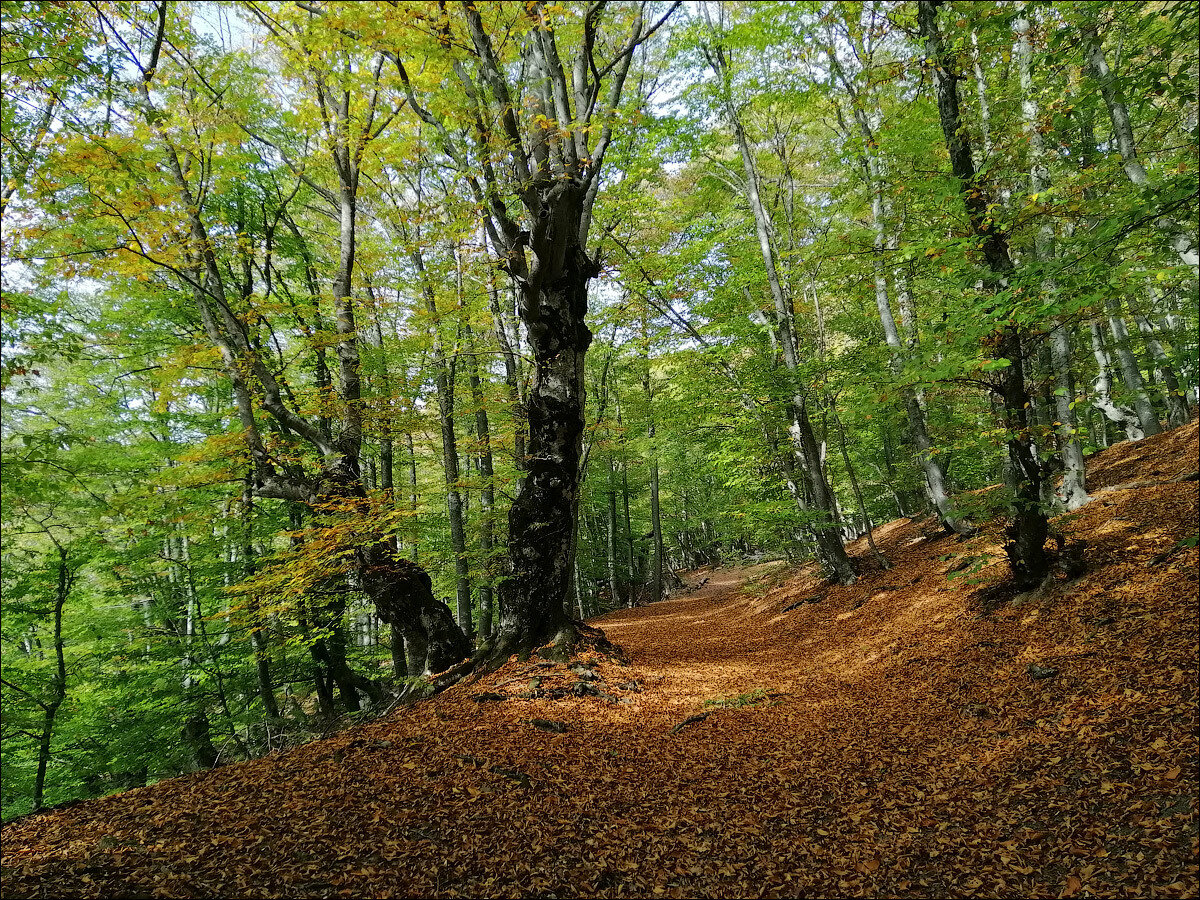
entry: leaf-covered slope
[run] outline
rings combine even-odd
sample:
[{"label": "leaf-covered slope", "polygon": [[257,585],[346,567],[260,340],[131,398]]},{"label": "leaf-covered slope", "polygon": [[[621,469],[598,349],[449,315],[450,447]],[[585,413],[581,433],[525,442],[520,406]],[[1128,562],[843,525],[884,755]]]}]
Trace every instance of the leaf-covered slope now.
[{"label": "leaf-covered slope", "polygon": [[996,607],[984,580],[1001,574],[996,528],[966,542],[924,536],[926,524],[898,521],[879,529],[878,542],[895,566],[834,589],[778,566],[691,573],[699,589],[678,599],[607,616],[597,623],[625,649],[628,663],[586,656],[572,667],[513,662],[481,683],[463,685],[381,722],[273,757],[189,776],[11,823],[3,828],[4,897],[35,896],[874,896],[1194,896],[1197,892],[1197,547],[1197,483],[1171,480],[1196,468],[1196,424],[1091,459],[1092,501],[1062,527],[1087,544],[1088,573]]}]

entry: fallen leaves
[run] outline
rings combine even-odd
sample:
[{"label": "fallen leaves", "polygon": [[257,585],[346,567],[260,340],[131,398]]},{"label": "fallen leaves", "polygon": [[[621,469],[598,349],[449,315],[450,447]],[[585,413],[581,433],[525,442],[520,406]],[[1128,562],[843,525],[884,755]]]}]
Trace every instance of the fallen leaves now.
[{"label": "fallen leaves", "polygon": [[[1090,545],[1088,573],[1021,606],[983,613],[976,586],[946,581],[945,545],[923,539],[920,524],[901,521],[878,528],[876,538],[895,566],[847,588],[821,586],[812,574],[768,566],[698,573],[699,590],[682,598],[612,614],[598,623],[626,650],[630,665],[593,653],[566,666],[512,662],[480,683],[460,686],[380,722],[271,757],[171,781],[4,825],[3,896],[550,896],[655,897],[792,896],[1195,896],[1197,892],[1197,549],[1185,547],[1151,570],[1143,563],[1195,529],[1196,482],[1179,482],[1111,492],[1080,510],[1070,527]],[[1145,469],[1170,473],[1195,464],[1195,425],[1110,451],[1092,461],[1097,485],[1127,482]],[[998,537],[986,530],[954,551],[979,558]],[[1056,677],[1032,678],[1030,666],[1058,669]],[[1000,563],[978,573],[995,578]]]}]

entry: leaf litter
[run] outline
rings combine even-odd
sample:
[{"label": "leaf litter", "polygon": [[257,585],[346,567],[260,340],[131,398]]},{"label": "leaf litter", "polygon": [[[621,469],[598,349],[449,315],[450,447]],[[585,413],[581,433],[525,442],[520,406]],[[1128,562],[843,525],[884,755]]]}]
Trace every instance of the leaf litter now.
[{"label": "leaf litter", "polygon": [[596,619],[627,660],[587,652],[566,665],[511,661],[488,677],[309,746],[16,820],[2,827],[4,897],[702,897],[763,896],[1196,897],[1198,890],[1197,546],[1196,423],[1104,452],[1089,460],[1090,504],[1056,523],[1072,541],[1085,542],[1086,573],[995,604],[994,583],[1003,577],[1000,525],[992,524],[967,541],[929,536],[931,523],[900,520],[877,529],[876,540],[894,568],[867,572],[851,587],[829,587],[812,572],[772,564],[684,573],[698,589],[677,598]]}]

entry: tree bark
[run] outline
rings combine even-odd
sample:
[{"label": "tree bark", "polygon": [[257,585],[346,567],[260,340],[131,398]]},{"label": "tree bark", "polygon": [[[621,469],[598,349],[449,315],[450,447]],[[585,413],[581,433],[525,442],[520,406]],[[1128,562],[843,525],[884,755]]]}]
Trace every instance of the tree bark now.
[{"label": "tree bark", "polygon": [[409,675],[429,675],[444,671],[470,654],[470,643],[456,623],[448,606],[433,596],[431,579],[425,570],[407,560],[399,558],[384,541],[361,551],[364,589],[372,599],[381,619],[403,634],[408,655],[406,668]]},{"label": "tree bark", "polygon": [[473,403],[475,407],[475,429],[478,448],[477,463],[482,482],[480,495],[481,499],[480,532],[479,634],[482,642],[489,639],[493,629],[493,588],[494,566],[493,553],[495,522],[495,482],[489,418],[485,406],[473,332],[468,321],[463,325],[469,353],[468,373]]},{"label": "tree bark", "polygon": [[[650,465],[650,497],[652,537],[652,555],[649,565],[648,580],[648,598],[650,602],[656,602],[662,599],[664,594],[664,545],[661,521],[660,492],[660,478],[658,461],[656,452],[652,447]],[[654,426],[650,425],[650,437],[653,442]]]},{"label": "tree bark", "polygon": [[1132,351],[1128,331],[1119,300],[1111,296],[1106,300],[1109,314],[1108,319],[1122,379],[1133,400],[1140,427],[1145,437],[1157,434],[1161,431],[1159,420],[1148,395],[1138,362]]},{"label": "tree bark", "polygon": [[401,678],[409,676],[407,649],[402,627],[392,625],[389,629],[389,649],[393,667],[393,678]]},{"label": "tree bark", "polygon": [[[483,211],[488,239],[519,293],[519,315],[526,328],[534,369],[525,407],[528,425],[527,466],[509,515],[510,576],[499,587],[501,611],[496,639],[483,650],[484,659],[498,660],[513,652],[527,652],[551,641],[567,652],[577,635],[565,607],[574,567],[574,525],[584,424],[584,357],[593,337],[586,324],[588,283],[600,270],[585,250],[602,166],[612,135],[612,114],[619,103],[635,50],[658,26],[645,30],[640,8],[634,15],[626,43],[602,70],[593,57],[603,6],[585,16],[582,39],[569,82],[558,47],[559,35],[540,2],[523,6],[529,28],[522,44],[522,69],[535,74],[534,112],[556,123],[544,129],[515,96],[509,75],[476,3],[464,3],[461,8],[472,53],[473,72],[460,62],[453,68],[467,95],[480,164],[471,164],[454,136],[417,99],[401,63],[397,62],[413,108],[440,136],[443,148],[458,164]],[[497,145],[504,151],[511,175],[502,178],[491,162]],[[507,206],[514,194],[524,211],[526,228]]]},{"label": "tree bark", "polygon": [[[1007,431],[1008,473],[1012,495],[1005,548],[1016,587],[1024,589],[1039,585],[1049,572],[1051,561],[1044,548],[1048,533],[1048,520],[1040,502],[1044,472],[1030,440],[1028,414],[1030,398],[1024,382],[1022,336],[1017,326],[1003,325],[986,339],[986,350],[996,358],[1006,360],[1008,365],[1000,370],[991,389],[1002,399]],[[918,23],[928,61],[933,70],[939,117],[952,168],[969,215],[972,233],[982,239],[982,252],[989,276],[984,283],[993,290],[1001,286],[1014,270],[1006,239],[989,217],[985,185],[978,181],[960,113],[956,74],[950,69],[950,57],[944,50],[936,12],[940,0],[918,0]]]},{"label": "tree bark", "polygon": [[1112,364],[1104,340],[1102,326],[1098,319],[1093,319],[1089,323],[1093,352],[1097,365],[1098,373],[1093,385],[1093,394],[1092,405],[1102,413],[1105,418],[1123,429],[1127,440],[1141,440],[1145,435],[1140,426],[1138,417],[1135,412],[1127,407],[1116,404],[1111,395],[1111,380]]},{"label": "tree bark", "polygon": [[[878,155],[878,140],[869,121],[858,91],[853,85],[838,62],[835,47],[831,44],[826,49],[835,71],[851,96],[853,112],[860,134],[863,171],[871,194],[872,220],[875,236],[875,253],[874,272],[876,305],[889,353],[889,364],[893,377],[901,377],[908,351],[896,324],[889,299],[883,257],[885,249],[892,249],[887,230],[887,213],[885,209],[883,168]],[[904,386],[902,395],[910,433],[923,474],[926,497],[946,530],[963,535],[971,533],[971,527],[955,514],[946,484],[945,472],[936,456],[936,449],[929,435],[925,415],[915,388]],[[911,301],[906,297],[901,307],[904,313]]]},{"label": "tree bark", "polygon": [[[409,509],[413,519],[414,530],[416,529],[420,498],[418,487],[418,476],[414,442],[412,432],[405,432],[405,439],[408,462]],[[419,563],[419,543],[414,539],[409,548],[409,560],[414,563]]]},{"label": "tree bark", "polygon": [[[1085,485],[1086,470],[1074,408],[1075,386],[1072,371],[1071,345],[1067,322],[1060,317],[1051,329],[1050,355],[1055,387],[1054,404],[1060,456],[1063,466],[1062,480],[1056,495],[1060,506],[1070,513],[1089,501]],[[1031,194],[1039,194],[1048,189],[1051,183],[1039,121],[1039,109],[1032,78],[1033,59],[1029,38],[1030,22],[1021,3],[1013,27],[1017,35],[1017,52],[1023,97],[1022,104],[1025,134],[1029,141]],[[1035,255],[1039,262],[1051,262],[1054,255],[1053,225],[1047,220],[1039,227],[1035,240]],[[1052,298],[1058,291],[1058,286],[1052,278],[1043,279],[1043,291]]]},{"label": "tree bark", "polygon": [[852,463],[848,452],[845,431],[839,417],[834,415],[834,424],[838,433],[840,450],[850,483],[858,506],[869,547],[874,557],[882,569],[891,569],[890,563],[878,547],[874,539],[872,522]]},{"label": "tree bark", "polygon": [[[266,630],[267,624],[260,610],[257,596],[252,596],[250,602],[251,624],[251,637],[259,695],[263,703],[265,716],[269,720],[278,719],[280,714],[271,672],[270,659]],[[255,574],[255,554],[253,540],[254,499],[252,474],[248,473],[245,479],[242,496],[242,560],[244,577],[249,578]]]},{"label": "tree bark", "polygon": [[622,436],[621,441],[622,452],[621,469],[623,508],[623,516],[627,546],[628,568],[627,573],[629,586],[627,592],[626,603],[629,607],[634,605],[636,591],[634,586],[640,584],[641,574],[636,555],[630,508],[630,496],[628,476],[628,450],[622,418],[621,403],[617,396],[617,418],[618,428]]},{"label": "tree bark", "polygon": [[[1152,182],[1137,154],[1136,145],[1126,102],[1118,81],[1109,68],[1095,25],[1082,28],[1083,47],[1088,71],[1099,87],[1111,120],[1113,137],[1117,145],[1125,172],[1131,183],[1140,187],[1152,186]],[[1156,224],[1167,233],[1170,247],[1178,256],[1182,264],[1190,268],[1194,275],[1200,271],[1200,254],[1193,229],[1185,223],[1162,219]]]},{"label": "tree bark", "polygon": [[472,621],[470,576],[463,502],[455,423],[455,389],[457,354],[452,360],[447,354],[441,332],[441,322],[435,294],[421,249],[416,241],[420,236],[414,235],[407,252],[421,282],[421,291],[428,314],[438,408],[451,547],[454,554],[456,579],[456,606],[458,625],[469,638],[472,633]]},{"label": "tree bark", "polygon": [[[394,439],[392,422],[393,388],[386,354],[384,349],[383,332],[378,301],[368,279],[366,286],[367,294],[370,301],[371,323],[365,334],[377,357],[378,374],[373,385],[373,394],[386,405],[387,412],[379,416],[380,445],[378,486],[384,492],[389,504],[394,503]],[[393,540],[394,545],[398,547],[398,542]]]},{"label": "tree bark", "polygon": [[519,360],[513,348],[514,338],[509,332],[509,316],[505,314],[500,305],[500,292],[496,284],[495,273],[488,271],[488,289],[489,307],[493,323],[493,330],[500,348],[505,370],[505,381],[509,396],[509,405],[513,421],[514,440],[513,457],[514,467],[519,471],[524,470],[526,461],[524,397],[521,388],[522,377]]},{"label": "tree bark", "polygon": [[[1173,362],[1160,341],[1157,331],[1146,316],[1135,311],[1134,317],[1139,330],[1160,374],[1164,389],[1170,428],[1178,427],[1190,421],[1190,410]],[[1147,288],[1152,293],[1154,289]]]},{"label": "tree bark", "polygon": [[607,506],[606,553],[611,602],[615,606],[621,606],[620,588],[617,571],[617,504],[615,476],[616,469],[615,460],[610,456],[608,462]]},{"label": "tree bark", "polygon": [[[165,165],[176,187],[189,230],[188,271],[175,270],[191,293],[205,332],[220,354],[234,390],[235,405],[254,469],[254,493],[260,497],[293,501],[314,509],[331,499],[355,501],[356,513],[367,514],[361,470],[362,438],[362,389],[352,291],[357,246],[356,211],[359,168],[367,142],[378,134],[372,130],[383,55],[376,57],[368,102],[351,113],[352,92],[330,88],[319,72],[312,72],[331,147],[338,190],[315,188],[337,212],[339,257],[331,282],[338,367],[337,394],[342,406],[337,436],[288,405],[289,394],[257,349],[246,322],[234,311],[203,215],[203,203],[197,198],[173,141],[161,124],[166,118],[156,109],[149,89],[156,66],[145,67],[131,52],[131,60],[143,76],[138,86],[143,116],[162,147]],[[383,582],[391,552],[387,538],[381,536],[355,551],[359,580],[371,599],[395,610],[394,596],[414,583],[397,571],[398,583],[390,587]],[[308,476],[291,466],[280,473],[262,438],[255,410],[262,410],[277,423],[282,434],[307,442],[322,460],[318,471]],[[418,636],[432,627],[435,639],[450,647],[456,642],[442,637],[443,629],[432,597],[418,593],[406,608],[415,618],[402,625]],[[350,704],[358,689],[371,693],[371,682],[350,672],[336,642],[323,648],[330,670]],[[166,4],[160,6],[153,56],[156,60],[164,40]]]},{"label": "tree bark", "polygon": [[509,553],[513,571],[500,590],[502,607],[497,652],[504,655],[507,648],[531,648],[564,637],[568,622],[564,606],[573,568],[573,514],[584,427],[584,356],[593,336],[584,321],[587,308],[587,283],[597,270],[576,237],[582,209],[583,186],[563,181],[548,191],[546,230],[534,234],[532,247],[537,261],[529,279],[523,280],[521,314],[527,328],[535,369],[527,400],[527,469],[509,515]]},{"label": "tree bark", "polygon": [[62,620],[64,607],[74,581],[74,575],[68,565],[68,554],[65,548],[54,540],[57,557],[53,634],[55,661],[55,672],[52,682],[52,690],[48,701],[38,701],[43,710],[43,724],[38,746],[38,758],[31,808],[35,811],[43,808],[46,776],[51,754],[52,738],[58,712],[66,697],[66,670]]}]

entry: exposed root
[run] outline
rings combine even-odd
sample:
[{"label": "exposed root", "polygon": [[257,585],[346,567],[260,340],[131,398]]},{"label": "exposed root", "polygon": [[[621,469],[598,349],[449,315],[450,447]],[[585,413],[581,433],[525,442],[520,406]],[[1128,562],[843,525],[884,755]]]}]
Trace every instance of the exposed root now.
[{"label": "exposed root", "polygon": [[[591,651],[623,663],[627,662],[622,649],[610,641],[602,629],[590,626],[581,621],[573,621],[560,634],[559,639],[548,647],[554,647],[553,655],[545,657],[565,661],[584,652]],[[546,655],[539,650],[539,654]]]},{"label": "exposed root", "polygon": [[490,642],[483,645],[470,657],[442,672],[429,677],[427,693],[414,699],[427,699],[465,680],[476,682],[502,667],[514,655],[532,654],[548,660],[566,663],[583,652],[593,652],[625,664],[626,660],[620,647],[609,641],[602,630],[580,621],[572,621],[565,624],[554,639],[541,647],[530,649],[512,641],[496,644]]}]

